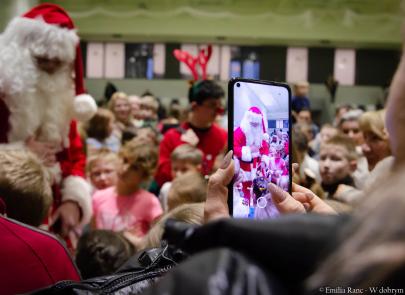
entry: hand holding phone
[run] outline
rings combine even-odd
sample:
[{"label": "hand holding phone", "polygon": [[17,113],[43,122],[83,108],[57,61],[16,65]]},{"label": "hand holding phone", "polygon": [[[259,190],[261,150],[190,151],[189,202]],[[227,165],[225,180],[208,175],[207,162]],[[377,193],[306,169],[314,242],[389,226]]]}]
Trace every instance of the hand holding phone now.
[{"label": "hand holding phone", "polygon": [[291,104],[291,92],[287,84],[264,81],[244,79],[232,79],[228,85],[228,107],[229,113],[228,124],[228,147],[234,151],[235,163],[239,163],[235,168],[235,179],[239,179],[230,186],[228,199],[229,211],[233,217],[239,217],[257,219],[271,218],[280,215],[272,200],[268,185],[272,183],[282,188],[287,192],[291,192],[291,165],[289,159],[290,152]]}]

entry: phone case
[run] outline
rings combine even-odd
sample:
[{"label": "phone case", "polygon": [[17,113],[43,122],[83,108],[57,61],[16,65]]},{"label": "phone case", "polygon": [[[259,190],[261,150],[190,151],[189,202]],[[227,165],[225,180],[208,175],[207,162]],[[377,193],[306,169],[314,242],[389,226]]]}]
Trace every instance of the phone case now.
[{"label": "phone case", "polygon": [[[259,80],[236,78],[232,78],[228,84],[228,150],[234,150],[234,160],[237,164],[239,172],[235,177],[233,182],[229,186],[228,201],[229,211],[232,216],[244,215],[242,217],[255,218],[259,215],[254,211],[258,208],[264,208],[270,210],[267,206],[269,199],[263,195],[266,191],[268,182],[280,184],[280,179],[283,178],[285,190],[291,191],[291,181],[292,175],[291,160],[286,166],[284,161],[283,171],[289,176],[279,174],[277,169],[270,171],[270,168],[282,162],[275,163],[277,159],[281,158],[276,151],[277,156],[272,157],[270,153],[278,143],[271,141],[269,131],[281,133],[282,139],[287,133],[288,148],[284,148],[284,156],[290,157],[291,153],[291,91],[288,85],[282,83]],[[259,97],[265,95],[270,97],[276,95],[280,86],[280,97],[284,97],[288,94],[288,101],[282,101],[289,106],[281,108],[286,111],[279,119],[268,119],[266,114],[268,113],[269,106],[259,107],[255,106],[254,100],[250,98],[243,103],[244,110],[234,108],[235,98],[234,89],[238,82],[242,85],[249,85],[256,84],[251,88],[260,94],[256,93],[258,104],[266,100]],[[241,125],[247,112],[253,121],[257,120],[256,127],[261,125],[263,129],[258,140],[260,149],[254,150],[253,144],[248,148],[238,146],[234,149],[234,139],[238,142],[241,137],[247,138],[243,133]],[[243,208],[244,212],[240,214],[234,214],[234,201],[238,203],[241,199],[242,205],[235,205],[235,208]],[[243,197],[234,197],[234,191]],[[240,122],[240,126],[234,126],[235,121]],[[267,89],[263,88],[265,85],[274,87]],[[268,125],[270,121],[273,124],[270,129]],[[280,140],[280,144],[285,144],[285,141]]]}]

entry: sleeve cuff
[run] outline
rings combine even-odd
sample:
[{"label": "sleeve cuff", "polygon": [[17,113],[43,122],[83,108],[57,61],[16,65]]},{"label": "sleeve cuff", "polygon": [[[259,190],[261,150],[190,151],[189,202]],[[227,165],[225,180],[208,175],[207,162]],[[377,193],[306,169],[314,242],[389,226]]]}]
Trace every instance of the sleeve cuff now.
[{"label": "sleeve cuff", "polygon": [[91,188],[87,181],[81,177],[77,176],[70,176],[63,180],[62,197],[62,201],[73,201],[77,202],[82,212],[82,218],[79,225],[84,225],[90,222],[92,214],[91,193]]},{"label": "sleeve cuff", "polygon": [[242,153],[241,151],[242,156],[241,157],[242,161],[249,162],[252,160],[252,156],[250,148],[251,147],[245,146],[242,147]]}]

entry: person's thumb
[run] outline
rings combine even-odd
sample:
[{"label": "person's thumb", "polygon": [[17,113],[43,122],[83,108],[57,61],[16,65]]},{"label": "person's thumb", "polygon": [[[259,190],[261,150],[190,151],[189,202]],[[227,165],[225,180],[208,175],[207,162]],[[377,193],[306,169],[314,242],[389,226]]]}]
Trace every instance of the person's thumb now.
[{"label": "person's thumb", "polygon": [[269,183],[268,187],[271,194],[272,199],[276,207],[279,211],[281,213],[302,213],[306,212],[306,211],[303,205],[292,197],[290,194],[279,187],[272,183]]},{"label": "person's thumb", "polygon": [[210,178],[210,184],[217,184],[227,186],[232,180],[234,176],[234,167],[232,158],[233,152],[229,151],[224,158],[220,167]]}]

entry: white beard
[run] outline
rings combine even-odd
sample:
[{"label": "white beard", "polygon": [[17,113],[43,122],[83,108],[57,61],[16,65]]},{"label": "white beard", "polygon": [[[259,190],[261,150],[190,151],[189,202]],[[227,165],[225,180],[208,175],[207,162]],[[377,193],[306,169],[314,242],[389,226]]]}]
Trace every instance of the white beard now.
[{"label": "white beard", "polygon": [[36,134],[38,140],[59,143],[63,143],[64,148],[68,146],[68,134],[71,121],[73,117],[73,106],[74,96],[73,81],[69,69],[64,68],[51,75],[47,74],[46,72],[40,71],[37,84],[37,90],[35,93],[35,100],[39,109],[36,111],[40,113],[40,124]]},{"label": "white beard", "polygon": [[245,135],[246,139],[246,145],[249,146],[255,146],[259,148],[262,146],[263,136],[263,132],[261,128],[262,128],[260,124],[256,127],[252,128],[253,127],[249,124],[243,124],[246,126],[241,125],[241,128]]},{"label": "white beard", "polygon": [[31,86],[25,88],[25,90],[6,97],[5,101],[10,111],[10,116],[9,120],[11,127],[8,136],[8,141],[11,142],[25,141],[28,137],[33,136],[38,140],[59,144],[63,147],[68,147],[68,135],[70,122],[73,117],[73,105],[74,95],[73,82],[70,69],[63,68],[51,75],[37,69],[29,81]]}]

